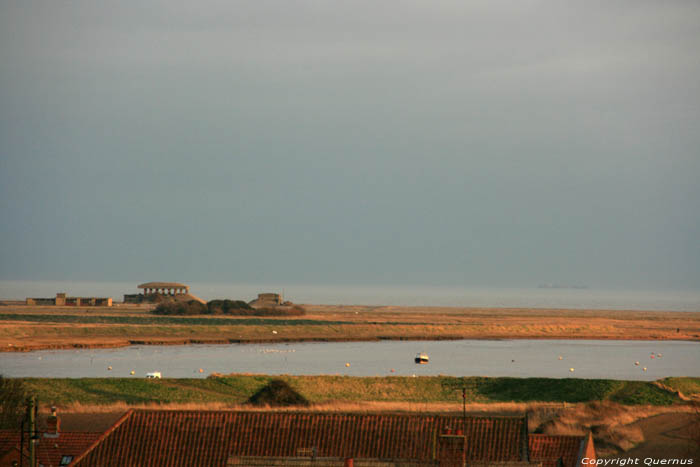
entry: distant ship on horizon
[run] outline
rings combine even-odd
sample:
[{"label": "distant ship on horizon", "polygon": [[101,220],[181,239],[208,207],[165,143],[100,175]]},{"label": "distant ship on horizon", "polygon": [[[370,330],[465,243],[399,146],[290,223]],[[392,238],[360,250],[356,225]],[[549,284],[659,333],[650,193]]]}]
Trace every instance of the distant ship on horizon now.
[{"label": "distant ship on horizon", "polygon": [[586,285],[563,285],[559,284],[545,283],[547,284],[542,284],[538,285],[538,288],[545,289],[587,289],[590,287]]}]

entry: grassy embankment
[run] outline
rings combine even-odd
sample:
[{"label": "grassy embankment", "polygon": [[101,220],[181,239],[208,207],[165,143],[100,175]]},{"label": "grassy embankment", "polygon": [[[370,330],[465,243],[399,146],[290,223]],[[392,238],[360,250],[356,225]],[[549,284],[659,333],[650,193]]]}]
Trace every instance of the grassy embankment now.
[{"label": "grassy embankment", "polygon": [[459,339],[542,338],[577,339],[664,339],[700,340],[700,312],[650,312],[628,311],[454,308],[426,307],[418,308],[309,305],[303,317],[262,318],[213,316],[191,317],[157,316],[150,314],[148,308],[67,308],[8,306],[0,308],[0,350],[35,350],[45,348],[95,347],[115,347],[138,343],[161,344],[178,344],[196,342],[222,342],[326,341],[398,339]]},{"label": "grassy embankment", "polygon": [[[677,396],[649,382],[634,381],[536,378],[430,377],[281,376],[292,388],[313,404],[353,403],[360,402],[399,402],[411,404],[461,403],[461,387],[466,388],[468,403],[539,402],[573,403],[595,401],[609,401],[629,405],[650,405],[663,406],[681,402]],[[127,405],[172,404],[215,404],[217,408],[243,404],[254,394],[276,377],[259,375],[231,375],[201,379],[171,379],[153,380],[122,378],[98,378],[64,379],[28,378],[24,380],[29,391],[36,394],[44,404],[54,404],[65,407],[72,405],[104,405],[123,404]],[[679,389],[688,394],[700,394],[700,378],[666,378],[661,382],[674,389]]]}]

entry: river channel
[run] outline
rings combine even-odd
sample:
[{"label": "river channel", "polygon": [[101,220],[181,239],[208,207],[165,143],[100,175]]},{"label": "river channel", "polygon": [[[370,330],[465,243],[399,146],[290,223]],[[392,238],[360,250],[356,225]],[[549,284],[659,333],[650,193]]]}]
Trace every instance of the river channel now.
[{"label": "river channel", "polygon": [[[0,354],[0,374],[11,377],[144,377],[147,372],[160,371],[164,377],[205,377],[212,372],[307,375],[332,374],[358,376],[384,376],[388,375],[417,376],[435,375],[478,376],[609,378],[631,380],[654,380],[669,376],[700,376],[700,344],[686,341],[562,340],[459,340],[455,341],[398,341],[319,343],[200,345],[172,346],[134,346],[115,349],[56,350]],[[418,352],[426,352],[431,359],[428,365],[416,365],[413,360]]]}]

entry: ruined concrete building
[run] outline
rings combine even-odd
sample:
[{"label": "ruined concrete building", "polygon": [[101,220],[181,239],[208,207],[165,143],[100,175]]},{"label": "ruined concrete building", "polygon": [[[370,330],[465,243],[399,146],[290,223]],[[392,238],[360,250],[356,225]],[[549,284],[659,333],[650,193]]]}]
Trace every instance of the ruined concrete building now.
[{"label": "ruined concrete building", "polygon": [[260,293],[257,298],[248,304],[254,307],[259,307],[278,306],[282,304],[282,298],[280,294],[274,293]]},{"label": "ruined concrete building", "polygon": [[183,300],[187,301],[192,300],[198,301],[202,303],[206,303],[205,301],[191,294],[189,286],[181,283],[169,282],[149,282],[140,284],[136,288],[143,289],[143,293],[137,294],[124,294],[124,303],[134,303],[153,302],[165,298],[171,298],[177,300]]},{"label": "ruined concrete building", "polygon": [[57,293],[55,298],[26,298],[26,305],[33,305],[56,306],[103,306],[112,307],[112,297],[70,297],[65,294],[67,293]]}]

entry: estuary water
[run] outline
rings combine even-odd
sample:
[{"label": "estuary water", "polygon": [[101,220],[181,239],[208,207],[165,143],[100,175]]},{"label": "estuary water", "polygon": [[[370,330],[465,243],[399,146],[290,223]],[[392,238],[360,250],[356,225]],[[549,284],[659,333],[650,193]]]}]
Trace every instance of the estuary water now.
[{"label": "estuary water", "polygon": [[[147,372],[160,371],[164,377],[206,377],[211,372],[308,375],[332,374],[358,376],[420,376],[433,375],[513,377],[604,378],[631,380],[654,380],[670,376],[700,376],[700,343],[684,341],[503,340],[460,340],[456,341],[402,341],[317,343],[200,345],[174,346],[134,346],[116,349],[57,350],[22,353],[0,353],[0,374],[11,377],[144,377]],[[430,355],[430,364],[415,365],[414,358],[419,351]]]}]

